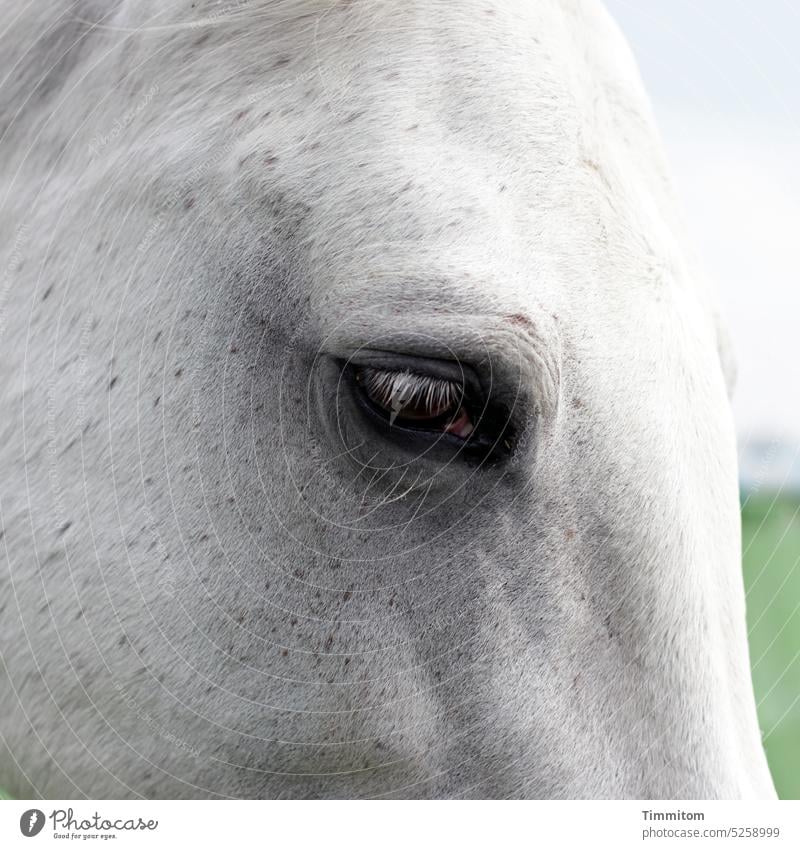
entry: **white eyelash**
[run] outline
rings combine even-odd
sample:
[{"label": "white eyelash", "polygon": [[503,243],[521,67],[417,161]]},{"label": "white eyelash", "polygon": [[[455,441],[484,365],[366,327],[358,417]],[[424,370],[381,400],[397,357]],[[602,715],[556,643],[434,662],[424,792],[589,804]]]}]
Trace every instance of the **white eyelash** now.
[{"label": "white eyelash", "polygon": [[406,370],[401,371],[385,370],[367,367],[361,370],[360,374],[362,383],[369,396],[384,406],[396,412],[413,403],[419,405],[423,404],[429,410],[449,409],[463,398],[463,388],[461,384],[449,380],[423,375]]}]

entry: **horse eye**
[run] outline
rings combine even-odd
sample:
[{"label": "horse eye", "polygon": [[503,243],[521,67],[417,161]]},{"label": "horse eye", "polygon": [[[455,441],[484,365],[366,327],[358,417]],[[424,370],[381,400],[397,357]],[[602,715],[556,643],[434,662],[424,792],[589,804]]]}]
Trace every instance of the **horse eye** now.
[{"label": "horse eye", "polygon": [[388,421],[389,425],[412,429],[447,433],[466,440],[475,429],[466,402],[464,385],[455,381],[416,373],[409,370],[393,370],[368,367],[361,367],[355,373],[356,382],[370,407]]}]

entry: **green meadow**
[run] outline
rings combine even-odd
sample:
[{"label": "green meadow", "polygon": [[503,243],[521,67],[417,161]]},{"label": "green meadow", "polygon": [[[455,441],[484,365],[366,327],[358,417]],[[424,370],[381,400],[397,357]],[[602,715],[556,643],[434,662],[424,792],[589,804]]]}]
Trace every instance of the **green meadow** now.
[{"label": "green meadow", "polygon": [[744,575],[747,594],[747,613],[752,671],[762,736],[779,797],[786,799],[800,799],[800,499],[772,494],[759,494],[743,498],[742,510]]}]

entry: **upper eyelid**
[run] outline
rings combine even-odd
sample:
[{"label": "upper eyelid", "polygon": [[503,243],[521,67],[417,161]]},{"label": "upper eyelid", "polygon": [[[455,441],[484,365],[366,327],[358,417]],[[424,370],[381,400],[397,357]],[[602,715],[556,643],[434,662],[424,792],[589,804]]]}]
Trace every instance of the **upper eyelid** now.
[{"label": "upper eyelid", "polygon": [[400,323],[395,315],[389,320],[380,311],[355,310],[333,330],[328,331],[320,342],[320,351],[344,364],[388,366],[391,358],[417,359],[436,366],[430,372],[449,378],[464,375],[465,386],[475,394],[507,398],[509,408],[519,409],[522,416],[534,414],[551,422],[555,421],[559,404],[562,361],[562,341],[557,317],[540,306],[526,312],[480,313],[424,313],[405,316]]},{"label": "upper eyelid", "polygon": [[451,360],[417,354],[402,353],[397,351],[362,347],[345,356],[335,357],[342,369],[351,371],[370,368],[390,372],[398,372],[407,371],[426,379],[447,381],[462,387],[465,394],[472,395],[480,395],[482,391],[481,383],[476,373],[471,365],[460,359]]}]

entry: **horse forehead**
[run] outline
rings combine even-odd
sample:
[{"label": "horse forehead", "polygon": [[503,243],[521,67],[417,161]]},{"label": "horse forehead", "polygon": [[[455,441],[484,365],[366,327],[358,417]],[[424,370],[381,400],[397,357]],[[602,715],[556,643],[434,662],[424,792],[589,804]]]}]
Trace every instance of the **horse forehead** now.
[{"label": "horse forehead", "polygon": [[[366,109],[378,109],[388,88],[421,106],[433,105],[441,115],[474,114],[485,122],[517,111],[505,130],[509,135],[535,120],[541,135],[548,129],[546,117],[556,106],[563,121],[570,105],[574,116],[594,115],[599,90],[615,93],[630,112],[646,111],[646,101],[635,66],[622,37],[600,5],[592,0],[530,3],[519,0],[465,0],[457,4],[416,0],[400,3],[385,0],[260,0],[239,4],[194,3],[189,19],[184,6],[152,16],[133,3],[128,6],[129,23],[142,28],[141,43],[156,48],[159,36],[173,40],[173,25],[178,35],[169,51],[159,51],[159,61],[147,64],[158,75],[171,60],[175,77],[194,85],[201,76],[221,91],[248,88],[248,97],[267,100],[276,93],[286,103],[321,87],[325,96],[306,105],[307,113],[323,103],[334,112],[360,101]],[[396,109],[399,99],[391,97],[387,104]],[[148,27],[150,20],[162,26]]]},{"label": "horse forehead", "polygon": [[[410,242],[433,279],[431,257],[459,272],[468,263],[479,278],[491,279],[491,269],[502,269],[504,279],[519,271],[516,256],[567,257],[577,231],[586,236],[584,254],[597,221],[609,224],[620,208],[641,232],[656,233],[648,218],[664,215],[663,184],[636,72],[613,26],[593,2],[528,3],[521,0],[466,0],[462,3],[301,0],[255,1],[221,7],[211,3],[158,7],[128,3],[122,6],[123,41],[139,44],[139,50],[121,50],[122,62],[133,67],[132,76],[153,74],[159,90],[151,98],[145,85],[115,88],[115,94],[130,91],[130,109],[106,98],[87,124],[90,143],[111,133],[120,114],[131,126],[113,140],[118,149],[144,147],[143,163],[164,186],[181,186],[222,172],[224,198],[263,197],[271,201],[266,213],[289,222],[307,217],[321,267],[329,267],[331,254],[367,268],[377,255],[385,265],[396,251],[398,267],[407,267]],[[632,186],[641,174],[653,192],[648,210],[638,208],[638,198],[621,197],[621,185]],[[104,180],[104,159],[96,158],[97,177]],[[499,237],[487,248],[485,236],[489,228]],[[155,134],[167,140],[156,148],[150,143]],[[616,211],[603,202],[614,194]],[[204,142],[224,125],[223,135]],[[370,240],[379,229],[381,245]]]},{"label": "horse forehead", "polygon": [[[456,4],[413,2],[402,4],[354,2],[298,4],[298,10],[317,10],[308,21],[290,17],[268,28],[262,39],[248,34],[217,46],[233,65],[253,66],[253,71],[236,77],[239,99],[226,106],[246,118],[238,123],[231,158],[236,164],[234,181],[259,182],[274,197],[314,208],[318,242],[330,227],[340,244],[345,230],[352,230],[351,247],[359,247],[358,233],[369,233],[380,220],[384,257],[394,241],[424,243],[432,220],[445,215],[457,232],[491,221],[500,226],[508,213],[540,218],[571,205],[563,201],[571,183],[598,202],[610,192],[602,160],[631,161],[622,139],[630,139],[648,177],[660,169],[651,155],[652,135],[633,63],[605,58],[610,45],[618,45],[619,35],[593,4],[520,3],[515,0]],[[598,114],[598,101],[624,101],[613,122]],[[253,21],[259,21],[259,8],[247,7]],[[415,220],[427,231],[414,231]]]}]

